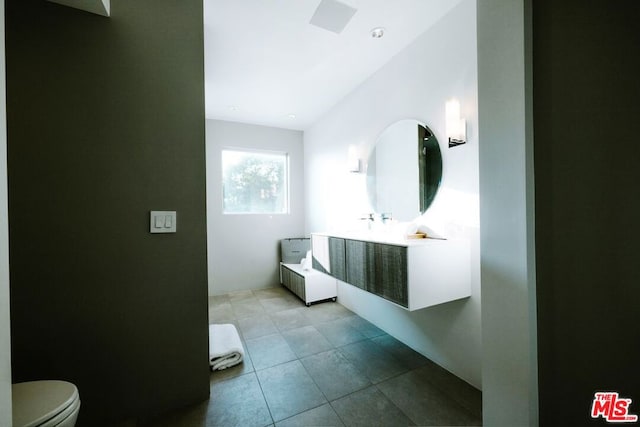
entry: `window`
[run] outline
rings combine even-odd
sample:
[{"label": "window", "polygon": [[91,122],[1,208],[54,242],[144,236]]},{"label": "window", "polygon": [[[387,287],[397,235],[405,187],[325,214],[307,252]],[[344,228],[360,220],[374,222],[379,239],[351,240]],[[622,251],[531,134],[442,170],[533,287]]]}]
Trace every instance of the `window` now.
[{"label": "window", "polygon": [[228,149],[222,149],[223,196],[223,214],[281,214],[288,213],[288,154],[281,153]]}]

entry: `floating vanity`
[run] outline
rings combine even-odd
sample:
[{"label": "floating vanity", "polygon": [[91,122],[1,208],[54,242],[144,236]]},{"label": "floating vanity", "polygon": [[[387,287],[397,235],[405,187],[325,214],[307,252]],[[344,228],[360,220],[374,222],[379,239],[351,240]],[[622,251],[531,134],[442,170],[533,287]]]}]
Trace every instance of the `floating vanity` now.
[{"label": "floating vanity", "polygon": [[411,311],[471,296],[470,281],[470,245],[466,240],[406,239],[401,236],[396,237],[385,233],[363,232],[352,233],[313,233],[312,237],[313,268],[346,283],[378,296]]},{"label": "floating vanity", "polygon": [[[434,132],[424,124],[412,119],[399,121],[390,125],[378,137],[363,168],[360,163],[354,172],[366,174],[367,195],[373,212],[363,219],[367,222],[367,230],[346,232],[314,233],[312,239],[313,268],[347,284],[368,292],[410,311],[417,310],[471,296],[470,249],[469,241],[464,239],[407,239],[403,233],[387,224],[388,220],[403,222],[415,221],[417,213],[424,214],[436,198],[443,177],[443,161],[440,145]],[[380,225],[375,217],[382,219]]]}]

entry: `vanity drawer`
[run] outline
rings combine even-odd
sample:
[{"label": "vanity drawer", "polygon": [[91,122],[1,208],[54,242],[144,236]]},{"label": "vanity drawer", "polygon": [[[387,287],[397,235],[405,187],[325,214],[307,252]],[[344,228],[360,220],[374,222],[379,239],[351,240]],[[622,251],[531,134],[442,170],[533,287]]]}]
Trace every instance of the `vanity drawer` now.
[{"label": "vanity drawer", "polygon": [[346,282],[352,285],[396,303],[404,307],[408,307],[407,257],[407,251],[405,247],[355,240],[346,239],[345,243],[346,253]]}]

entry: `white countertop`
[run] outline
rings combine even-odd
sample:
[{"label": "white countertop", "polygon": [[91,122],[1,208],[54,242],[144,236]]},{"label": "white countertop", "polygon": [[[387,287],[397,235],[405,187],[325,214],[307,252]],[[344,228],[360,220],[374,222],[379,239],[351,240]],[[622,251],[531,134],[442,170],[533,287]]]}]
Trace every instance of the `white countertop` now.
[{"label": "white countertop", "polygon": [[400,233],[391,231],[365,230],[359,230],[357,231],[342,231],[320,232],[310,233],[317,235],[364,241],[387,244],[407,247],[412,246],[421,246],[440,243],[444,241],[443,239],[433,239],[429,238],[411,239]]}]

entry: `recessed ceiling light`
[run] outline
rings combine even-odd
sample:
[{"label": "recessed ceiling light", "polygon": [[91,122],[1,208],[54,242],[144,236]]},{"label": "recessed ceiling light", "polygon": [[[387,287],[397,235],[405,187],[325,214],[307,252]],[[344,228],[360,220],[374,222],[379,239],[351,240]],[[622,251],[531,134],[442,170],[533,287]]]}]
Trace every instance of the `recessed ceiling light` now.
[{"label": "recessed ceiling light", "polygon": [[229,105],[228,108],[229,110],[234,111],[238,111],[240,107],[236,105]]},{"label": "recessed ceiling light", "polygon": [[296,115],[294,114],[288,114],[287,117],[291,119],[295,119],[296,117]]},{"label": "recessed ceiling light", "polygon": [[385,29],[382,27],[375,27],[377,28],[373,28],[370,33],[373,38],[380,38],[384,35]]}]

